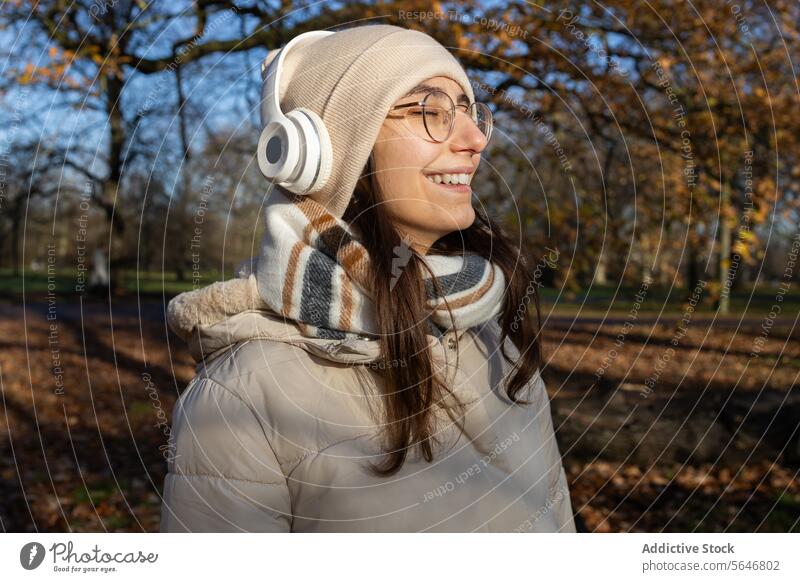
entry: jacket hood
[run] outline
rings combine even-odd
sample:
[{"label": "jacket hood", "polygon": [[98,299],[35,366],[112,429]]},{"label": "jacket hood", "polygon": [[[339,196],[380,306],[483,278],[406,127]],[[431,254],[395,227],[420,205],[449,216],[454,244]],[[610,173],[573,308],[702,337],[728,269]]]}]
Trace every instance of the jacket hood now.
[{"label": "jacket hood", "polygon": [[[356,338],[340,339],[315,338],[303,335],[297,323],[269,309],[258,293],[255,275],[251,275],[214,283],[199,289],[179,294],[170,301],[167,308],[167,319],[170,329],[187,343],[192,356],[196,362],[210,359],[236,343],[253,339],[266,339],[293,344],[315,355],[335,362],[351,364],[366,364],[380,359],[380,343],[375,336],[360,336]],[[435,336],[427,334],[435,354],[437,350],[445,357],[441,341]],[[459,330],[456,335],[461,336],[465,330]]]}]

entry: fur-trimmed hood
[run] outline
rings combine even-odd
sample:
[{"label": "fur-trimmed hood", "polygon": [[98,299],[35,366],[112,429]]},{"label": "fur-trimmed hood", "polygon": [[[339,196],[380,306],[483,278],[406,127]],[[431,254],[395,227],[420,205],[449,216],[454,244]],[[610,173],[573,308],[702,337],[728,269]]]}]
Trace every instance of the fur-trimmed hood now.
[{"label": "fur-trimmed hood", "polygon": [[[379,342],[373,337],[365,336],[349,339],[327,339],[304,336],[295,322],[277,314],[268,308],[259,295],[255,274],[214,283],[199,289],[179,294],[168,303],[167,318],[170,329],[188,344],[192,356],[196,362],[210,359],[234,344],[251,339],[268,339],[296,345],[313,354],[335,362],[354,364],[364,364],[378,360],[380,356]],[[428,338],[434,350],[444,355],[443,342],[456,335],[460,338],[465,330],[460,330],[456,333],[450,332],[439,338],[429,334]]]}]

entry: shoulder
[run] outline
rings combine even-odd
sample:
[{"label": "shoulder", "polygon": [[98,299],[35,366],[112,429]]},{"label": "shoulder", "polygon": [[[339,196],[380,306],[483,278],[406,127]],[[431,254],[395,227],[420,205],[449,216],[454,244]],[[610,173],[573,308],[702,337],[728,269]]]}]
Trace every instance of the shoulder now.
[{"label": "shoulder", "polygon": [[277,399],[304,399],[306,394],[317,394],[324,388],[333,388],[341,392],[351,392],[346,388],[355,381],[355,367],[325,359],[300,346],[287,342],[264,338],[253,338],[235,344],[224,354],[205,365],[199,367],[198,374],[225,386],[238,395],[250,401],[259,402],[266,398],[268,404]]},{"label": "shoulder", "polygon": [[201,418],[204,413],[196,407],[220,406],[220,398],[202,398],[203,393],[224,394],[226,400],[221,404],[237,415],[245,414],[245,410],[257,420],[281,461],[287,462],[319,450],[335,442],[359,436],[369,423],[359,377],[352,366],[338,365],[317,357],[298,346],[269,339],[252,339],[235,344],[226,353],[203,365],[182,396],[180,401],[194,400],[196,409],[187,413]]},{"label": "shoulder", "polygon": [[515,362],[521,355],[510,337],[506,337],[503,341],[501,347],[502,327],[496,319],[492,319],[476,327],[470,329],[477,341],[481,342],[488,350],[490,354],[501,356],[503,350]]},{"label": "shoulder", "polygon": [[199,368],[198,374],[193,382],[202,383],[209,389],[216,386],[247,402],[268,422],[276,414],[281,414],[284,408],[295,402],[308,399],[308,394],[320,389],[320,379],[325,376],[324,364],[300,347],[284,342],[267,339],[249,339],[232,345],[227,352]]},{"label": "shoulder", "polygon": [[314,371],[314,366],[309,365],[309,354],[301,348],[285,342],[262,338],[252,338],[235,343],[223,354],[200,367],[199,373],[224,384],[246,385],[249,380],[258,380],[260,376],[274,374],[289,368],[295,372],[290,378],[298,379],[298,370],[303,370],[305,375],[312,375]]},{"label": "shoulder", "polygon": [[[510,337],[506,335],[501,344],[502,332],[501,325],[494,319],[482,326],[478,326],[472,330],[476,339],[483,344],[487,359],[502,370],[502,374],[504,378],[512,374],[521,357],[521,353]],[[545,391],[545,385],[540,368],[536,368],[526,384],[526,388],[519,395],[524,398],[524,394],[540,399]]]}]

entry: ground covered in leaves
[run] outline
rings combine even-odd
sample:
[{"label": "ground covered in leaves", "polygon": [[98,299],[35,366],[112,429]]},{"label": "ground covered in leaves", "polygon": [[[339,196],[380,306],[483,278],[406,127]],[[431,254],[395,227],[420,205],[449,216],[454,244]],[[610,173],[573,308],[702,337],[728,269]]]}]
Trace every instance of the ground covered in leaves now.
[{"label": "ground covered in leaves", "polygon": [[[545,376],[579,530],[605,532],[630,531],[800,531],[800,446],[798,442],[800,350],[796,329],[774,325],[765,336],[762,321],[695,321],[683,334],[672,320],[656,324],[643,317],[632,323],[623,316],[604,320],[561,317],[547,321]],[[5,531],[158,531],[169,424],[173,403],[195,371],[187,349],[166,328],[161,304],[119,302],[110,313],[107,304],[27,302],[26,306],[0,303],[0,387],[2,391],[0,422],[0,528]]]}]

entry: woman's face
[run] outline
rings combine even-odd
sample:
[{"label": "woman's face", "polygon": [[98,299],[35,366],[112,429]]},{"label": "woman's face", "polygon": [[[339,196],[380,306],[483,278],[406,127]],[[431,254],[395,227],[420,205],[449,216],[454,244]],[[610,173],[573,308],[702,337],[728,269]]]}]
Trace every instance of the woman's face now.
[{"label": "woman's face", "polygon": [[[450,232],[467,228],[474,222],[475,214],[471,201],[472,192],[470,184],[479,163],[481,151],[486,147],[486,138],[470,117],[457,107],[453,130],[449,138],[441,143],[435,142],[423,132],[415,132],[409,124],[415,121],[393,116],[402,113],[403,109],[394,111],[383,124],[373,150],[374,164],[382,202],[401,234],[410,238],[412,247],[424,255],[432,243]],[[445,91],[457,106],[461,103],[468,104],[468,99],[457,82],[448,77],[431,77],[422,84],[429,86],[398,100],[394,106],[421,100],[433,87]],[[439,175],[442,179],[444,174],[467,174],[467,185],[436,183],[434,176]]]}]

